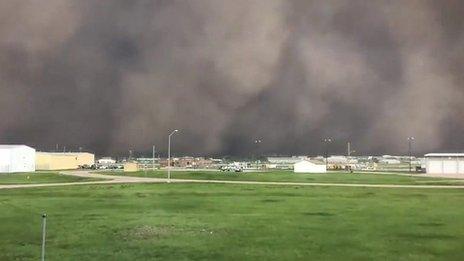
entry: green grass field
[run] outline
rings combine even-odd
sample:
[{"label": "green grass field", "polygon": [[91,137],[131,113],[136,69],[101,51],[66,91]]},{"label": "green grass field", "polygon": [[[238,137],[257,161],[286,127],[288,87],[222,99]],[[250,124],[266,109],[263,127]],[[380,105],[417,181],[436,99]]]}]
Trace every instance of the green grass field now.
[{"label": "green grass field", "polygon": [[36,172],[34,173],[14,173],[10,174],[0,173],[0,185],[23,184],[51,183],[73,182],[80,181],[93,181],[97,179],[77,177],[75,176],[62,175],[56,172]]},{"label": "green grass field", "polygon": [[[357,173],[351,174],[343,172],[339,172],[320,174],[296,174],[290,171],[282,171],[260,172],[250,173],[246,172],[242,173],[213,171],[171,171],[171,177],[175,179],[190,179],[213,180],[233,180],[256,181],[289,182],[302,182],[325,183],[346,183],[369,184],[401,184],[424,185],[460,185],[464,184],[464,180],[458,180],[452,179],[409,176],[393,174],[377,174]],[[142,177],[148,177],[167,178],[166,171],[141,171],[137,172],[106,172],[103,174],[126,175]]]},{"label": "green grass field", "polygon": [[45,212],[49,215],[48,223],[47,260],[277,260],[461,260],[464,255],[464,218],[463,203],[464,191],[455,189],[399,189],[275,186],[206,184],[136,184],[130,185],[98,185],[10,190],[0,190],[0,260],[38,260],[40,256],[41,213]]}]

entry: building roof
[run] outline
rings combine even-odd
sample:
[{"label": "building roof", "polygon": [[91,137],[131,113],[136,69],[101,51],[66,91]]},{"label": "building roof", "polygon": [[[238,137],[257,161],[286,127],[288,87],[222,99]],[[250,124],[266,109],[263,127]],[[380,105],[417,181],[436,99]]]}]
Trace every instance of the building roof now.
[{"label": "building roof", "polygon": [[464,153],[428,153],[430,154],[425,154],[425,157],[464,157]]},{"label": "building roof", "polygon": [[32,148],[26,145],[0,145],[0,149],[8,149],[23,148],[23,147]]},{"label": "building roof", "polygon": [[294,156],[292,157],[267,157],[267,160],[271,163],[294,163],[298,162],[307,158],[308,157],[302,156]]},{"label": "building roof", "polygon": [[46,154],[57,155],[68,156],[83,155],[81,154],[93,155],[93,153],[85,152],[45,152],[39,151],[36,153],[41,154]]},{"label": "building roof", "polygon": [[325,165],[325,163],[320,161],[314,160],[310,160],[304,159],[306,160],[301,160],[295,163],[296,164],[300,164],[306,162],[317,165]]}]

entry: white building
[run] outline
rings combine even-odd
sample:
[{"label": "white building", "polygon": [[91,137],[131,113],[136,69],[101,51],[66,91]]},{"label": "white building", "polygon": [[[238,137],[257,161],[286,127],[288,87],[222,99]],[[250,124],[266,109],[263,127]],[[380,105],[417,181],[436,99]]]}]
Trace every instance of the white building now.
[{"label": "white building", "polygon": [[32,148],[25,145],[0,145],[0,173],[28,172],[31,172],[35,171],[35,149]]},{"label": "white building", "polygon": [[97,160],[98,164],[105,165],[109,165],[117,163],[115,162],[117,161],[113,159],[108,157],[105,157]]},{"label": "white building", "polygon": [[383,158],[379,160],[379,163],[386,164],[401,164],[401,161],[397,159],[393,158]]},{"label": "white building", "polygon": [[267,160],[270,164],[269,163],[270,168],[279,169],[292,169],[293,165],[299,161],[309,159],[305,156],[294,156],[290,157],[268,157]]},{"label": "white building", "polygon": [[426,172],[430,174],[464,174],[464,153],[431,153],[425,155]]},{"label": "white building", "polygon": [[326,173],[326,166],[324,163],[315,161],[303,160],[294,164],[294,173]]},{"label": "white building", "polygon": [[340,156],[334,155],[336,156],[331,156],[327,158],[327,162],[330,164],[347,164],[348,162],[348,158],[345,156]]}]

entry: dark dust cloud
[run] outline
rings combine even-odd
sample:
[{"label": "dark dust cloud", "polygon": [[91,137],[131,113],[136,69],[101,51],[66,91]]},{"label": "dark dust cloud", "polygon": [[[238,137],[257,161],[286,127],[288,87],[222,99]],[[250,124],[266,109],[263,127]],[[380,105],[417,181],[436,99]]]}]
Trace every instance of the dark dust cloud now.
[{"label": "dark dust cloud", "polygon": [[[415,152],[464,150],[464,1],[454,0],[433,1],[419,0],[403,1],[277,0],[119,1],[1,0],[0,8],[0,143],[26,143],[43,150],[55,149],[55,144],[72,149],[82,148],[102,154],[126,153],[130,149],[137,151],[150,151],[151,144],[156,144],[161,152],[166,150],[168,133],[176,128],[181,130],[174,142],[176,153],[200,155],[299,154],[320,154],[323,150],[322,138],[330,136],[334,139],[331,149],[334,153],[343,153],[346,142],[351,141],[358,154],[377,153],[401,154],[407,152],[407,136],[415,136]],[[257,146],[253,142],[256,138],[264,141]]]}]

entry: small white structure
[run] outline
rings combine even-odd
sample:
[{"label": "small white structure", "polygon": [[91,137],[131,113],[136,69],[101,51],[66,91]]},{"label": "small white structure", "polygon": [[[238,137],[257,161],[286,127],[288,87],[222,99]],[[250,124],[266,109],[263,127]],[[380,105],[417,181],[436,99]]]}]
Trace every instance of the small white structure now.
[{"label": "small white structure", "polygon": [[426,171],[429,174],[464,174],[464,153],[431,153],[425,155],[425,159]]},{"label": "small white structure", "polygon": [[103,157],[105,158],[98,159],[97,163],[98,162],[100,164],[105,165],[109,165],[117,163],[115,162],[117,161],[109,157]]},{"label": "small white structure", "polygon": [[320,162],[306,160],[302,160],[294,164],[294,173],[326,173],[326,166],[324,163]]},{"label": "small white structure", "polygon": [[35,149],[32,148],[25,145],[0,145],[0,173],[28,172],[35,172]]},{"label": "small white structure", "polygon": [[379,159],[379,163],[388,164],[400,164],[401,162],[400,160],[392,158],[384,158],[380,160]]}]

